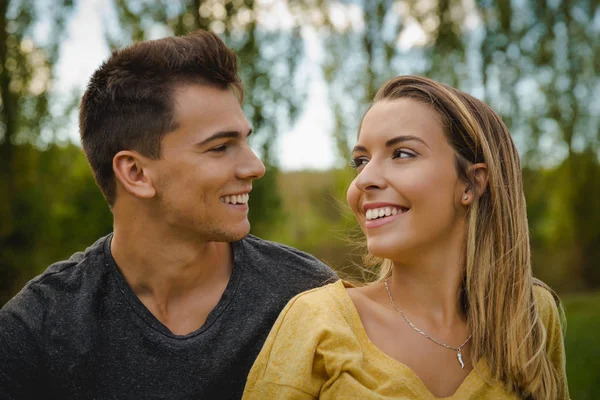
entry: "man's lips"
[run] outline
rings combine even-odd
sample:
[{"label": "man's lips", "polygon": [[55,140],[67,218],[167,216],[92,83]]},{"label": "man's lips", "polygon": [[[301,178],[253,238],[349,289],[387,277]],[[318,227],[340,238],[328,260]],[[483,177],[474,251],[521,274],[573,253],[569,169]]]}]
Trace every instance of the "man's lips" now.
[{"label": "man's lips", "polygon": [[241,192],[223,196],[220,197],[221,202],[222,202],[229,205],[247,205],[249,198],[249,191],[245,192]]}]

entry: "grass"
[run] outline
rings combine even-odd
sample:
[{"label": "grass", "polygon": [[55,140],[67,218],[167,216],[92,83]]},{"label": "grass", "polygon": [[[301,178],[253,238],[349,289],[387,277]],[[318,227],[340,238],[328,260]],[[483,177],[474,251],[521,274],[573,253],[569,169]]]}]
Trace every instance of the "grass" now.
[{"label": "grass", "polygon": [[567,374],[571,398],[578,400],[596,399],[600,398],[600,293],[593,293],[589,294],[579,294],[561,297],[565,309],[567,320],[567,326],[565,342],[567,365]]}]

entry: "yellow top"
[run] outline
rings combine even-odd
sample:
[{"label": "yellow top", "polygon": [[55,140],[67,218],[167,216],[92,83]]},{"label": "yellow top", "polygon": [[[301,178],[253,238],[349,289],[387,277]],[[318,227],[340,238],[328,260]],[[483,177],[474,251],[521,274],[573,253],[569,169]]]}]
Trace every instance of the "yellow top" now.
[{"label": "yellow top", "polygon": [[[292,299],[281,313],[272,330],[249,375],[242,400],[293,399],[436,399],[412,370],[377,348],[369,339],[352,300],[348,294],[342,280],[332,284],[303,293]],[[484,360],[480,360],[453,395],[444,399],[517,399],[516,395],[507,391],[500,382],[492,378],[490,371]],[[536,286],[534,290],[539,311],[547,331],[547,350],[552,361],[562,370],[566,386],[564,347],[558,309],[552,295],[547,290]]]}]

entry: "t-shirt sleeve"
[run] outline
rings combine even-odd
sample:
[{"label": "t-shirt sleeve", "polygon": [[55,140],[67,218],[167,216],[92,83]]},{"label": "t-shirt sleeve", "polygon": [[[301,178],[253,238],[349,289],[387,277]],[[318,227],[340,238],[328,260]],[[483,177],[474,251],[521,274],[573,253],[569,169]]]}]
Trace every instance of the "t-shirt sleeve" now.
[{"label": "t-shirt sleeve", "polygon": [[539,313],[546,330],[547,339],[546,346],[546,351],[558,374],[561,378],[561,385],[563,386],[564,398],[569,399],[566,371],[566,362],[563,333],[561,321],[561,314],[557,302],[552,294],[546,288],[535,286],[535,292]]},{"label": "t-shirt sleeve", "polygon": [[274,325],[266,341],[249,374],[242,400],[255,400],[272,399],[295,400],[314,399],[318,398],[320,390],[327,378],[323,364],[323,358],[320,354],[319,347],[323,340],[323,323],[319,320],[322,313],[319,308],[306,301],[303,295],[299,295],[291,300],[281,313]]},{"label": "t-shirt sleeve", "polygon": [[41,353],[31,328],[35,324],[40,311],[33,296],[19,295],[7,303],[0,311],[0,399],[4,400],[13,399],[30,399],[37,398],[36,390],[42,383],[41,375],[43,370]]}]

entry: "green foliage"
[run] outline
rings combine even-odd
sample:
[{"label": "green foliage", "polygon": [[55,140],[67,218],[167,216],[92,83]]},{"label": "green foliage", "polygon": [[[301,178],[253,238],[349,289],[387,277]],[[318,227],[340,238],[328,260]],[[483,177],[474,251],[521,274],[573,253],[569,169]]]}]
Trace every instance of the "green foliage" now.
[{"label": "green foliage", "polygon": [[594,152],[587,151],[582,153],[574,153],[556,168],[535,170],[528,168],[524,170],[524,183],[526,190],[533,253],[532,257],[535,274],[554,287],[563,290],[576,290],[596,288],[600,285],[600,276],[598,269],[600,234],[600,213],[598,209],[598,199],[600,195],[600,165]]},{"label": "green foliage", "polygon": [[0,273],[3,278],[0,282],[0,304],[3,304],[32,277],[38,274],[49,265],[87,247],[102,235],[109,233],[112,229],[112,218],[109,210],[92,177],[84,155],[79,147],[72,144],[65,146],[51,145],[45,151],[29,144],[14,146],[14,168],[19,172],[13,176],[14,191],[11,197],[14,215],[18,222],[14,224],[10,234],[2,238],[3,242],[0,260]]},{"label": "green foliage", "polygon": [[277,184],[280,188],[284,218],[282,223],[272,224],[272,229],[264,238],[286,243],[310,253],[327,263],[342,275],[356,279],[361,277],[360,266],[364,252],[364,239],[353,214],[345,202],[346,190],[355,173],[348,168],[325,171],[302,171],[281,173]]},{"label": "green foliage", "polygon": [[[0,305],[4,302],[23,282],[37,272],[41,261],[46,263],[52,260],[49,252],[56,244],[47,240],[47,229],[51,220],[47,206],[52,205],[53,193],[46,187],[59,177],[49,174],[48,167],[56,161],[45,158],[30,143],[44,144],[40,139],[41,128],[51,129],[51,125],[47,121],[49,113],[49,88],[52,81],[52,68],[57,58],[59,42],[66,18],[73,2],[68,0],[57,1],[48,9],[49,4],[24,0],[0,1],[0,161],[2,166],[0,172],[0,272],[4,278],[0,280]],[[51,28],[45,43],[41,44],[34,41],[33,30],[42,17]],[[58,176],[65,175],[61,169]]]},{"label": "green foliage", "polygon": [[277,182],[279,173],[275,165],[265,162],[265,165],[267,173],[261,179],[253,181],[253,188],[250,201],[250,205],[248,217],[251,223],[251,233],[261,237],[270,237],[274,236],[273,240],[278,241],[282,240],[272,233],[278,230],[279,227],[288,223],[286,216],[282,210],[282,203],[280,193],[281,189]]},{"label": "green foliage", "polygon": [[567,360],[567,374],[569,381],[570,395],[572,399],[583,400],[589,400],[596,399],[600,390],[600,346],[598,346],[598,332],[600,332],[600,293],[591,293],[567,296],[562,299],[567,319],[567,326],[565,340],[565,344]]},{"label": "green foliage", "polygon": [[[395,74],[392,61],[397,53],[397,38],[403,26],[403,21],[397,17],[393,1],[387,0],[359,1],[365,26],[363,30],[354,30],[349,27],[339,27],[329,18],[320,29],[320,33],[324,40],[324,46],[328,51],[329,55],[323,66],[325,78],[330,88],[329,95],[334,116],[335,127],[333,133],[341,159],[347,163],[350,158],[350,150],[354,145],[359,125],[359,118],[363,115],[374,96],[378,87]],[[330,15],[330,10],[326,8],[323,14]]]}]

